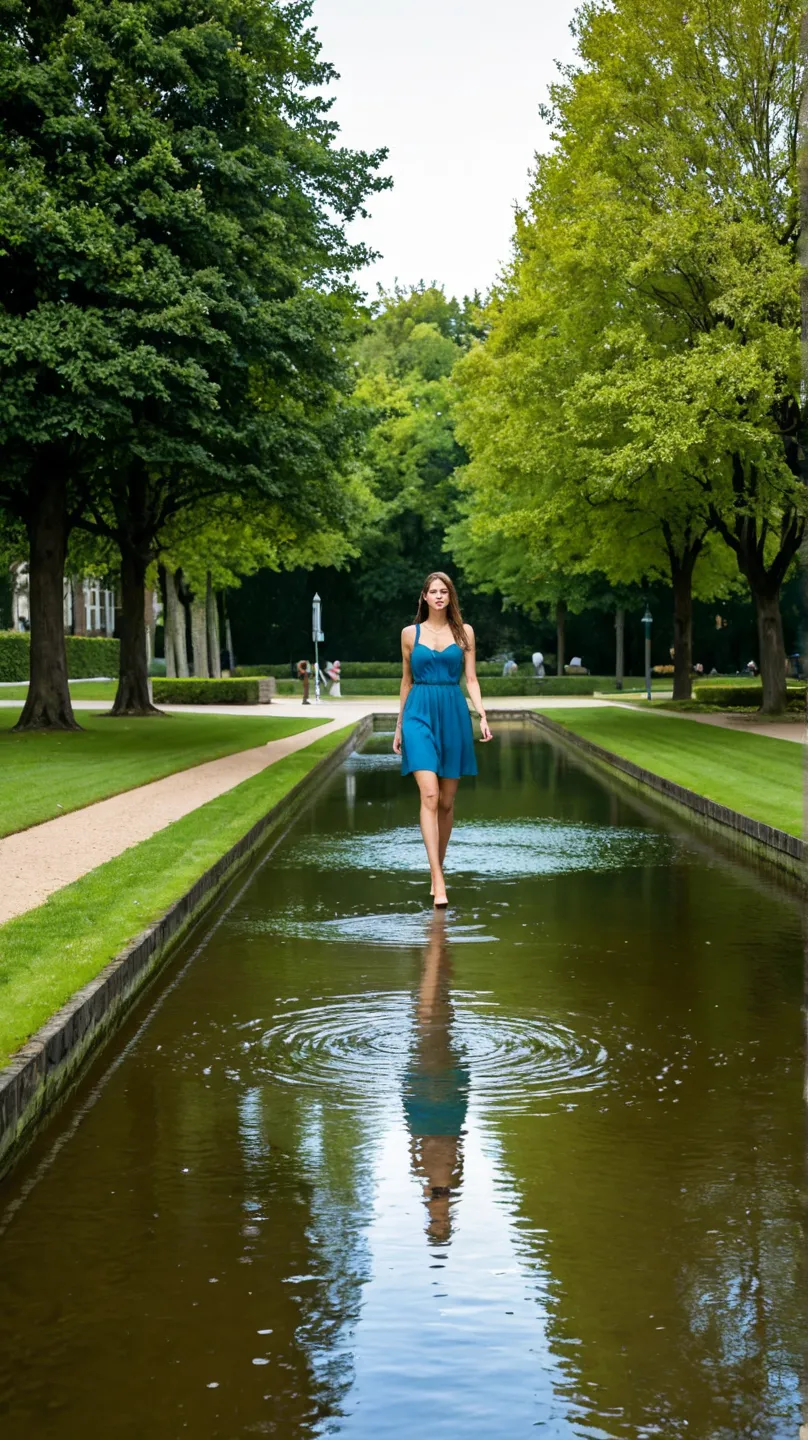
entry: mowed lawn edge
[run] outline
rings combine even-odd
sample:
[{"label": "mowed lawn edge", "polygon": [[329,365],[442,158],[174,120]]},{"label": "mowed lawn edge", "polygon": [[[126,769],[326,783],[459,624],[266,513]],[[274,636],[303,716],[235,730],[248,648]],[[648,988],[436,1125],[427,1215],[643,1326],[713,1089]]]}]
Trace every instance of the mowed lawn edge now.
[{"label": "mowed lawn edge", "polygon": [[13,710],[0,710],[0,838],[181,771],[315,727],[325,721],[310,718],[227,715],[163,715],[145,718],[111,718],[104,714],[81,712],[82,731],[10,733],[18,715]]},{"label": "mowed lawn edge", "polygon": [[798,837],[803,835],[803,747],[790,741],[701,724],[694,720],[613,707],[582,710],[566,709],[536,710],[581,737],[652,772],[742,814]]},{"label": "mowed lawn edge", "polygon": [[344,742],[355,726],[349,724],[283,759],[51,896],[44,904],[0,927],[0,1066],[81,987],[93,979],[125,946],[157,919],[327,755]]}]

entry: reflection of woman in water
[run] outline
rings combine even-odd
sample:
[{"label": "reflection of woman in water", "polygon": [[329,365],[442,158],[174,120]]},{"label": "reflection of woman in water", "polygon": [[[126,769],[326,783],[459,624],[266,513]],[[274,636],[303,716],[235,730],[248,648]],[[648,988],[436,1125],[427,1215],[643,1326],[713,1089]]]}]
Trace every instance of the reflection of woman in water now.
[{"label": "reflection of woman in water", "polygon": [[415,623],[402,630],[403,673],[400,694],[400,712],[393,744],[394,752],[402,755],[402,775],[413,773],[420,792],[420,824],[431,871],[433,902],[440,909],[447,905],[443,866],[453,822],[453,807],[460,776],[477,774],[470,715],[459,682],[464,673],[470,698],[479,715],[483,742],[491,739],[476,672],[474,631],[463,622],[454,585],[443,572],[428,575],[421,593]]},{"label": "reflection of woman in water", "polygon": [[404,1084],[404,1105],[410,1136],[413,1173],[423,1181],[423,1193],[429,1217],[426,1232],[434,1242],[445,1245],[451,1238],[451,1199],[462,1183],[462,1141],[468,1105],[469,1071],[455,1045],[452,1031],[454,1018],[449,984],[450,968],[445,932],[445,917],[439,913],[433,916],[419,990],[414,1042]]}]

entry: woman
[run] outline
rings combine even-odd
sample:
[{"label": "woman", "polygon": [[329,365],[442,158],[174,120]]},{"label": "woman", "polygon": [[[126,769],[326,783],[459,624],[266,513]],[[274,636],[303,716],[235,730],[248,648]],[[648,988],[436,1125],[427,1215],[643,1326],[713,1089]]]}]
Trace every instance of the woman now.
[{"label": "woman", "polygon": [[480,717],[482,741],[492,739],[476,675],[474,631],[462,621],[455,586],[442,571],[429,574],[422,590],[415,623],[402,630],[403,673],[400,694],[400,711],[393,744],[394,752],[403,756],[402,775],[413,773],[421,795],[420,824],[429,862],[435,908],[445,908],[448,903],[442,867],[453,825],[454,801],[460,776],[477,774],[470,715],[459,684],[463,671],[471,699]]}]

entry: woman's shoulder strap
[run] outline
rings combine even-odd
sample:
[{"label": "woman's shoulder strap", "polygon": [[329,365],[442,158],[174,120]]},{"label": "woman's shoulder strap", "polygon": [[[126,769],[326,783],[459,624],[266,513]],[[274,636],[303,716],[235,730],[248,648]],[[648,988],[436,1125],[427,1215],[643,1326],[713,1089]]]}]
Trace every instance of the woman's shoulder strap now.
[{"label": "woman's shoulder strap", "polygon": [[415,645],[419,644],[420,640],[420,631],[421,627],[420,622],[417,622],[415,628]]}]

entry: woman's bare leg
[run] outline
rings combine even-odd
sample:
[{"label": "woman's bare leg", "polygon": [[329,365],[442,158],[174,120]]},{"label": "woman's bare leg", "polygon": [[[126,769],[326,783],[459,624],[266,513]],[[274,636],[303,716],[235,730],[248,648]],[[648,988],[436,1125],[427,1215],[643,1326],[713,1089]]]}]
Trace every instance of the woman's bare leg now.
[{"label": "woman's bare leg", "polygon": [[454,814],[454,803],[459,783],[458,779],[439,778],[439,798],[438,817],[439,839],[439,859],[442,870],[445,862],[446,853],[453,826]]},{"label": "woman's bare leg", "polygon": [[433,892],[437,900],[445,898],[445,887],[440,856],[440,837],[438,816],[440,795],[439,781],[435,772],[419,770],[413,773],[420,792],[420,824],[431,872]]}]

